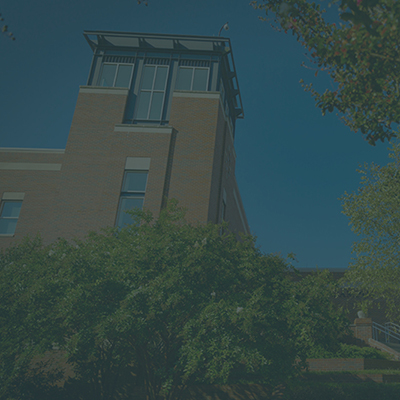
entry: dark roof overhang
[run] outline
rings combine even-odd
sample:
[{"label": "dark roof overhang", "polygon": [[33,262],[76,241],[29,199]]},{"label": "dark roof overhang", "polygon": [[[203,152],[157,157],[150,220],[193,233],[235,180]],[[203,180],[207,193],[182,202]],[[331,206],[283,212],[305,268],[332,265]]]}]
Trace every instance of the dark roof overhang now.
[{"label": "dark roof overhang", "polygon": [[230,95],[235,98],[238,105],[235,109],[236,118],[244,118],[243,108],[235,66],[231,46],[230,39],[222,37],[210,36],[180,35],[145,33],[122,32],[108,31],[84,31],[84,36],[94,53],[98,50],[140,51],[153,51],[207,54],[214,53],[219,56],[231,59],[223,64],[230,69],[227,71],[232,89]]}]

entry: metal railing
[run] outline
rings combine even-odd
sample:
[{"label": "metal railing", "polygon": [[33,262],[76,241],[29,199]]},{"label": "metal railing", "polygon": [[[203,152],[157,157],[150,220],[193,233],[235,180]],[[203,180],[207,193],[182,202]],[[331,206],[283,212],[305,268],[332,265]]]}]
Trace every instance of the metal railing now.
[{"label": "metal railing", "polygon": [[[372,327],[372,335],[374,340],[381,342],[380,338],[383,334],[385,343],[397,343],[396,344],[400,343],[400,326],[394,323],[390,322],[386,322],[385,325],[381,325],[375,322],[373,322]],[[394,338],[395,341],[393,341]],[[392,342],[391,341],[392,338]]]}]

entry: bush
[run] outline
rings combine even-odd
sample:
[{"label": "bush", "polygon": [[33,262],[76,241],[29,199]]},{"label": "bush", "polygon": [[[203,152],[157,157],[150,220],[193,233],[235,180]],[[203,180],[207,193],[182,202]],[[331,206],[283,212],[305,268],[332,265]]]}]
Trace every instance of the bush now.
[{"label": "bush", "polygon": [[308,355],[308,358],[355,358],[378,359],[393,359],[390,355],[374,348],[370,347],[360,347],[356,345],[352,345],[341,343],[338,351],[334,353],[327,351],[321,347],[317,347],[311,350]]},{"label": "bush", "polygon": [[344,383],[338,384],[330,383],[308,382],[301,382],[295,381],[288,385],[284,393],[283,400],[363,400],[374,400],[378,399],[393,400],[398,400],[400,397],[400,384],[393,384],[365,383]]}]

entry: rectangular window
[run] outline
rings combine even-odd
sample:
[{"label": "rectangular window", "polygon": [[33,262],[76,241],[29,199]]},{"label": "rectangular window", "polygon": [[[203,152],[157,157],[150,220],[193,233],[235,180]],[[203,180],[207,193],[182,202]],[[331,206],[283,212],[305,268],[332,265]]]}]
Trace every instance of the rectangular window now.
[{"label": "rectangular window", "polygon": [[230,143],[225,151],[225,165],[227,176],[228,177],[230,176],[231,168],[231,148]]},{"label": "rectangular window", "polygon": [[222,203],[221,214],[221,222],[225,220],[226,204],[226,203],[223,199]]},{"label": "rectangular window", "polygon": [[230,118],[229,107],[228,102],[226,96],[226,94],[222,80],[220,82],[220,89],[222,100],[222,104],[223,102],[225,114],[227,118]]},{"label": "rectangular window", "polygon": [[145,65],[143,70],[140,94],[135,119],[140,120],[150,120],[161,121],[165,94],[169,67],[161,65]]},{"label": "rectangular window", "polygon": [[16,227],[22,205],[22,201],[2,201],[1,205],[0,220],[0,234],[9,235],[14,235]]},{"label": "rectangular window", "polygon": [[147,182],[148,171],[125,171],[121,193],[116,225],[121,228],[134,223],[134,220],[124,211],[136,208],[143,209],[143,206]]},{"label": "rectangular window", "polygon": [[[223,194],[222,198],[221,211],[220,223],[223,221],[225,221],[226,207],[226,192],[224,188],[223,190]],[[224,231],[221,227],[220,231],[220,235],[223,235],[224,233]]]},{"label": "rectangular window", "polygon": [[178,75],[177,80],[176,86],[176,90],[201,91],[207,91],[209,74],[209,68],[193,67],[179,67]]},{"label": "rectangular window", "polygon": [[133,70],[133,64],[104,63],[102,67],[102,71],[100,77],[99,86],[108,87],[122,87],[129,88],[131,83],[132,76]]}]

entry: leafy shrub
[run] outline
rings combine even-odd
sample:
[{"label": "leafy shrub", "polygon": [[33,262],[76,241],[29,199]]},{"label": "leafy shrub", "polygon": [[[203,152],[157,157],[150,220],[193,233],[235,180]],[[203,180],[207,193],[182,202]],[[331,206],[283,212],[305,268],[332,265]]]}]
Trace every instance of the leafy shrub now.
[{"label": "leafy shrub", "polygon": [[316,347],[309,352],[308,358],[355,358],[378,359],[391,359],[390,355],[374,348],[370,347],[362,347],[341,343],[338,351],[334,353],[327,351],[321,347]]},{"label": "leafy shrub", "polygon": [[393,400],[398,400],[400,397],[400,384],[388,384],[366,383],[343,383],[339,384],[329,383],[307,382],[298,382],[296,381],[289,385],[286,389],[282,400],[319,400],[323,399],[330,400],[374,400],[378,399]]}]

